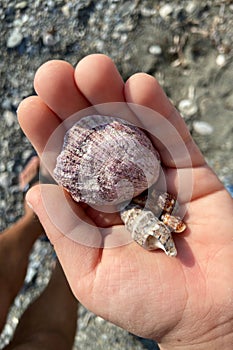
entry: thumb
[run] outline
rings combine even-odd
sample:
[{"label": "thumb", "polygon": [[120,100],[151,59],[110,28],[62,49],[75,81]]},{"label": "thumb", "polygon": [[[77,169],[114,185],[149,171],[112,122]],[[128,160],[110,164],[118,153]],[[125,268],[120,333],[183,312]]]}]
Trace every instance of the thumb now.
[{"label": "thumb", "polygon": [[49,239],[54,246],[55,251],[66,275],[69,283],[75,294],[76,285],[78,280],[94,271],[99,260],[99,256],[101,249],[94,247],[100,247],[101,235],[98,229],[86,215],[81,206],[74,203],[65,193],[61,188],[56,185],[36,185],[29,190],[26,196],[26,200],[38,217]]}]

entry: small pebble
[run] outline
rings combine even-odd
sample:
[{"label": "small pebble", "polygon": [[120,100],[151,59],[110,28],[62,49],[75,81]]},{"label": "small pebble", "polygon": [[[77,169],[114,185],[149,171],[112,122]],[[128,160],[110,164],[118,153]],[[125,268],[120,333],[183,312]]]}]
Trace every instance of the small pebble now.
[{"label": "small pebble", "polygon": [[27,23],[30,18],[28,14],[24,14],[22,17],[22,24],[23,24]]},{"label": "small pebble", "polygon": [[188,4],[187,4],[185,9],[188,14],[192,14],[196,9],[196,5],[194,1],[189,1]]},{"label": "small pebble", "polygon": [[68,18],[70,17],[70,8],[69,4],[64,4],[66,5],[62,6],[61,10],[64,16]]},{"label": "small pebble", "polygon": [[7,188],[9,184],[8,181],[9,177],[7,172],[4,172],[0,174],[0,186],[4,187],[2,188]]},{"label": "small pebble", "polygon": [[21,9],[21,10],[26,8],[28,4],[27,5],[27,1],[23,1],[19,2],[15,5],[15,9]]},{"label": "small pebble", "polygon": [[13,332],[13,329],[11,325],[10,324],[6,324],[4,329],[5,333],[11,336]]},{"label": "small pebble", "polygon": [[13,171],[14,166],[15,164],[15,160],[11,159],[13,160],[9,160],[7,163],[7,170],[9,174],[10,172],[10,175]]},{"label": "small pebble", "polygon": [[22,34],[19,30],[18,28],[15,28],[11,33],[7,41],[7,48],[14,48],[20,45],[23,39],[23,35]]},{"label": "small pebble", "polygon": [[101,337],[102,339],[102,340],[106,341],[108,339],[108,335],[106,333],[102,333]]},{"label": "small pebble", "polygon": [[226,63],[226,58],[224,54],[219,54],[216,59],[216,64],[221,67],[223,67]]},{"label": "small pebble", "polygon": [[8,127],[14,126],[13,125],[16,121],[16,117],[14,113],[8,110],[6,111],[4,111],[3,116]]},{"label": "small pebble", "polygon": [[5,200],[0,200],[0,209],[4,209],[6,205],[6,204]]},{"label": "small pebble", "polygon": [[104,41],[100,40],[96,40],[95,42],[95,46],[97,50],[101,52],[102,51],[104,50]]},{"label": "small pebble", "polygon": [[99,325],[105,322],[105,321],[102,317],[98,316],[96,317],[95,318],[95,322],[98,326]]},{"label": "small pebble", "polygon": [[23,21],[22,23],[22,18],[16,18],[14,22],[13,23],[14,27],[18,29],[19,31],[21,27],[22,29]]},{"label": "small pebble", "polygon": [[149,47],[149,53],[153,55],[157,56],[161,55],[162,51],[162,48],[158,45],[153,45]]},{"label": "small pebble", "polygon": [[21,299],[21,295],[20,295],[18,296],[17,296],[14,302],[14,303],[17,307],[21,308],[22,304]]},{"label": "small pebble", "polygon": [[6,167],[4,163],[0,163],[0,172],[2,172],[6,170]]},{"label": "small pebble", "polygon": [[46,2],[47,6],[52,9],[53,8],[55,7],[55,2],[52,0],[50,0]]},{"label": "small pebble", "polygon": [[204,136],[206,135],[210,135],[212,134],[214,129],[213,128],[210,124],[204,121],[194,121],[193,124],[193,129],[199,134]]},{"label": "small pebble", "polygon": [[152,9],[144,7],[142,7],[141,10],[141,15],[144,17],[149,17],[153,16],[157,13],[156,9],[153,9],[152,7]]},{"label": "small pebble", "polygon": [[54,37],[51,33],[47,32],[43,33],[42,39],[44,46],[46,46],[50,47],[55,45],[56,43],[56,41]]},{"label": "small pebble", "polygon": [[37,273],[37,269],[36,269],[29,267],[27,271],[27,273],[25,279],[25,283],[28,284],[31,282],[36,275]]},{"label": "small pebble", "polygon": [[26,161],[30,156],[31,158],[32,153],[33,153],[31,149],[27,149],[23,151],[22,154],[22,161],[25,162],[26,162]]},{"label": "small pebble", "polygon": [[170,4],[166,4],[162,6],[159,11],[160,16],[164,19],[170,15],[171,15],[172,11],[173,13],[173,8]]},{"label": "small pebble", "polygon": [[122,44],[126,43],[127,39],[128,39],[128,35],[125,33],[123,33],[120,37],[120,41]]},{"label": "small pebble", "polygon": [[197,105],[196,104],[193,100],[188,99],[184,99],[180,101],[178,107],[179,111],[183,114],[184,117],[190,117],[196,114],[198,109]]},{"label": "small pebble", "polygon": [[9,98],[5,98],[7,99],[3,100],[2,105],[1,105],[3,109],[10,109],[12,104],[10,99]]},{"label": "small pebble", "polygon": [[14,316],[12,319],[13,326],[14,324],[15,326],[19,323],[19,319],[18,318]]},{"label": "small pebble", "polygon": [[114,30],[117,32],[121,32],[121,33],[125,32],[129,32],[133,30],[134,27],[133,24],[127,23],[129,24],[123,23],[119,23],[115,26]]}]

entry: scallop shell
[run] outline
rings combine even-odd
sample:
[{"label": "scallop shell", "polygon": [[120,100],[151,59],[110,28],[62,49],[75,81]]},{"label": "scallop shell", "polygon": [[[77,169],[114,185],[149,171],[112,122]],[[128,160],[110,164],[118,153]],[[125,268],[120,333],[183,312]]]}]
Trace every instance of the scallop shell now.
[{"label": "scallop shell", "polygon": [[150,140],[142,130],[135,126],[121,119],[98,115],[92,115],[84,118],[74,124],[67,132],[64,139],[63,149],[58,157],[54,173],[55,180],[69,192],[75,201],[96,205],[115,204],[130,200],[142,192],[156,182],[159,176],[160,170],[160,159],[158,153],[154,148]]}]

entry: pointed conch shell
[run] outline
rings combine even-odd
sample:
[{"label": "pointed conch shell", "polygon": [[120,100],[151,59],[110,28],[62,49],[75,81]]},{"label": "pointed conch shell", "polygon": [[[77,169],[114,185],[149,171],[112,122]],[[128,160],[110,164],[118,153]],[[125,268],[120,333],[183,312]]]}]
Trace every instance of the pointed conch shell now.
[{"label": "pointed conch shell", "polygon": [[169,256],[176,256],[177,254],[176,248],[170,231],[168,227],[162,222],[149,210],[143,209],[139,206],[135,204],[129,204],[125,209],[121,210],[121,220],[125,223],[126,227],[131,233],[133,239],[141,246],[147,250],[161,249]]}]

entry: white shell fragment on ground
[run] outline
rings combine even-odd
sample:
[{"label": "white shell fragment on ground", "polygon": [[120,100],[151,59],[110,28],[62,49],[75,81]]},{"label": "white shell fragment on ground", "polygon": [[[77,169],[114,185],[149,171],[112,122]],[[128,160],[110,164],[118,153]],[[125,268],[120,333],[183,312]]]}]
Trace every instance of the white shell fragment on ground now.
[{"label": "white shell fragment on ground", "polygon": [[196,114],[198,110],[197,104],[192,100],[190,99],[184,99],[180,101],[178,107],[179,111],[181,112],[184,117],[190,117]]},{"label": "white shell fragment on ground", "polygon": [[212,126],[208,123],[204,121],[194,121],[193,124],[193,129],[199,134],[204,136],[206,135],[210,135],[212,134],[214,130]]},{"label": "white shell fragment on ground", "polygon": [[216,58],[216,64],[221,67],[223,67],[226,63],[226,56],[223,54],[219,54]]},{"label": "white shell fragment on ground", "polygon": [[14,48],[20,45],[23,39],[23,35],[22,34],[18,28],[15,28],[11,33],[7,41],[7,48]]},{"label": "white shell fragment on ground", "polygon": [[149,48],[149,53],[153,55],[158,56],[162,54],[162,50],[161,46],[157,45],[151,45]]},{"label": "white shell fragment on ground", "polygon": [[159,13],[162,18],[165,19],[172,14],[173,10],[173,8],[171,4],[167,4],[163,5],[159,10]]}]

